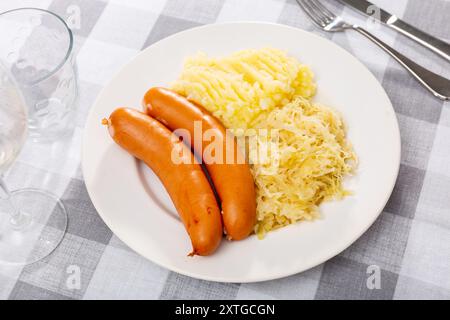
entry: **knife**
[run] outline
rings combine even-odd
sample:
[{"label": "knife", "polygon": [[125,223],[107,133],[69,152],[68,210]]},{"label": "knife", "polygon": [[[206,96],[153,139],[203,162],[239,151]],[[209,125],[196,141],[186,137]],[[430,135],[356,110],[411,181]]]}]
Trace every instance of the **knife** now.
[{"label": "knife", "polygon": [[384,23],[388,26],[420,44],[439,55],[450,62],[450,44],[430,35],[403,21],[396,16],[378,7],[369,1],[363,0],[339,0],[342,2],[356,9],[365,15],[369,15],[374,12],[374,9],[379,10],[379,15],[373,15],[372,17]]}]

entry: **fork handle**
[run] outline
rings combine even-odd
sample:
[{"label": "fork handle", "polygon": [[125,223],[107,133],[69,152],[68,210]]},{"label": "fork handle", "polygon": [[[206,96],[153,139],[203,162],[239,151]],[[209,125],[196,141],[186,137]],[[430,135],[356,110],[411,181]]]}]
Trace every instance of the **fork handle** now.
[{"label": "fork handle", "polygon": [[409,59],[366,30],[358,26],[354,26],[353,29],[365,36],[380,47],[395,59],[399,63],[415,78],[428,90],[435,96],[443,100],[450,100],[450,80],[432,72]]}]

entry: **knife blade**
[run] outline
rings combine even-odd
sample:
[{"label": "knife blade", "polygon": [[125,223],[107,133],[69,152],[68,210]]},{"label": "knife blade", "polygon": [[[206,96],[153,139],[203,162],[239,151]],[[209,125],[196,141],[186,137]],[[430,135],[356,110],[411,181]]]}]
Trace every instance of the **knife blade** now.
[{"label": "knife blade", "polygon": [[[442,40],[430,35],[423,31],[403,21],[396,16],[380,8],[371,2],[364,0],[339,0],[343,3],[350,6],[364,14],[378,20],[407,37],[417,42],[450,62],[450,44]],[[372,13],[377,12],[377,15]]]},{"label": "knife blade", "polygon": [[[376,18],[380,20],[380,21],[384,23],[388,23],[389,20],[393,15],[386,11],[378,7],[374,4],[368,1],[364,0],[341,0],[342,3],[349,5],[354,8],[366,15],[370,15],[374,18]],[[372,15],[376,9],[377,11],[378,9],[379,15]]]}]

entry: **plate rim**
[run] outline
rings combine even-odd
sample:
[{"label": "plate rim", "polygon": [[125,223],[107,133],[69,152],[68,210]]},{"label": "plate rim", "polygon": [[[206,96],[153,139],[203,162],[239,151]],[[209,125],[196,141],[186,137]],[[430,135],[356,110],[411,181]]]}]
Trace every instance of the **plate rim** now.
[{"label": "plate rim", "polygon": [[[87,192],[94,208],[102,220],[118,239],[124,243],[129,248],[147,260],[167,270],[175,272],[185,276],[197,279],[215,282],[226,283],[253,283],[280,279],[304,272],[324,263],[338,255],[355,243],[374,223],[380,216],[387,203],[391,196],[398,178],[401,162],[401,153],[402,147],[400,129],[397,115],[393,106],[392,102],[384,88],[369,68],[351,53],[332,41],[322,36],[297,27],[272,22],[256,21],[244,21],[238,21],[224,22],[201,25],[178,32],[157,41],[139,52],[118,69],[109,80],[103,86],[97,95],[88,112],[83,130],[82,140],[81,163],[81,169]],[[201,29],[206,29],[211,27],[233,25],[263,25],[294,30],[325,41],[339,51],[352,58],[353,61],[365,70],[368,74],[379,86],[386,100],[389,104],[388,110],[391,111],[394,118],[395,132],[396,137],[394,142],[396,146],[397,152],[395,156],[395,173],[392,177],[391,184],[387,189],[386,197],[375,211],[379,212],[367,223],[366,227],[361,229],[348,243],[342,245],[334,250],[334,253],[320,259],[316,259],[305,265],[296,271],[286,272],[274,272],[267,276],[262,275],[249,277],[245,279],[228,277],[203,275],[190,272],[169,264],[163,263],[157,259],[151,259],[137,248],[131,246],[117,233],[107,217],[98,210],[94,200],[94,196],[88,186],[85,175],[86,157],[85,147],[88,139],[88,131],[86,127],[93,117],[95,107],[99,102],[111,82],[119,76],[128,66],[133,61],[161,42],[186,33]]]}]

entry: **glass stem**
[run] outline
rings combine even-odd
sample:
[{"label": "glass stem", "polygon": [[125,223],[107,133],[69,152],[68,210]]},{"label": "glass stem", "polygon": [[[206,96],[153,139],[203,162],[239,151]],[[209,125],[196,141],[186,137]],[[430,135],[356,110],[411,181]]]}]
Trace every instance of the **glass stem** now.
[{"label": "glass stem", "polygon": [[3,176],[0,175],[0,188],[3,192],[5,196],[3,199],[4,200],[8,203],[11,209],[10,210],[10,214],[11,218],[10,222],[17,228],[21,228],[22,227],[26,224],[26,220],[27,220],[25,217],[18,208],[18,207],[14,201],[12,195],[4,181]]}]

